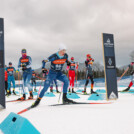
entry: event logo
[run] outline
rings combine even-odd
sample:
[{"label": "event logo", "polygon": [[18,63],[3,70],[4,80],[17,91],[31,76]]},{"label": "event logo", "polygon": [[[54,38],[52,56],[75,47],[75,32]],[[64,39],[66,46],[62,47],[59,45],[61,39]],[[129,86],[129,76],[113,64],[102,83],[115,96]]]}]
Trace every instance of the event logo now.
[{"label": "event logo", "polygon": [[109,69],[114,69],[115,67],[115,61],[114,57],[110,56],[108,57],[107,55],[106,60],[106,68]]},{"label": "event logo", "polygon": [[103,44],[107,47],[113,47],[115,45],[110,41],[109,37],[106,42],[106,43]]},{"label": "event logo", "polygon": [[112,65],[112,61],[110,57],[108,61],[108,62],[110,66]]},{"label": "event logo", "polygon": [[112,92],[109,97],[109,99],[117,99],[117,97],[114,92]]}]

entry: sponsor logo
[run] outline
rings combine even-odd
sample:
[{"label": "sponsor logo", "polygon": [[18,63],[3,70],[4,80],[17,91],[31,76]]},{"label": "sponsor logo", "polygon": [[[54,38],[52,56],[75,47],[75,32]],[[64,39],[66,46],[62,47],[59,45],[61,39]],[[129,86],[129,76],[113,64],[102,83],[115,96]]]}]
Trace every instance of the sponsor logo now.
[{"label": "sponsor logo", "polygon": [[14,71],[13,67],[12,69],[7,69],[8,72],[13,71]]},{"label": "sponsor logo", "polygon": [[117,97],[114,92],[112,92],[109,97],[109,99],[117,99]]},{"label": "sponsor logo", "polygon": [[29,62],[29,59],[21,59],[21,63],[24,63]]},{"label": "sponsor logo", "polygon": [[70,66],[75,66],[75,64],[71,64]]},{"label": "sponsor logo", "polygon": [[112,60],[113,59],[109,58],[108,62],[111,67],[112,64]]},{"label": "sponsor logo", "polygon": [[53,61],[53,64],[64,64],[66,61],[66,59],[61,59]]},{"label": "sponsor logo", "polygon": [[114,46],[113,42],[112,44],[109,38],[108,38],[106,42],[106,43],[103,44],[107,47],[113,47]]},{"label": "sponsor logo", "polygon": [[114,69],[115,67],[115,61],[114,57],[106,57],[106,68],[109,69]]},{"label": "sponsor logo", "polygon": [[3,32],[4,31],[0,31],[0,38],[2,36]]}]

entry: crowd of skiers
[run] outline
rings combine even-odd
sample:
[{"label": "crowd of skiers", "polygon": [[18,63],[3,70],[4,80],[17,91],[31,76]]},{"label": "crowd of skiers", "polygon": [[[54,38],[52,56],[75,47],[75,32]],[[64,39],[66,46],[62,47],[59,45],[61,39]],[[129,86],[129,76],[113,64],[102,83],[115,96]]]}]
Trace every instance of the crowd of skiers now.
[{"label": "crowd of skiers", "polygon": [[[56,88],[56,92],[59,93],[58,88],[57,80],[61,81],[63,84],[63,103],[71,103],[74,101],[67,98],[67,91],[70,92],[75,93],[74,88],[75,77],[76,79],[77,77],[77,73],[79,65],[77,61],[76,63],[73,56],[69,61],[66,51],[67,50],[65,45],[61,45],[58,51],[42,61],[42,70],[44,81],[44,87],[41,91],[38,98],[37,99],[33,105],[33,107],[37,106],[40,102],[44,95],[44,94],[48,89],[50,86],[50,91],[53,92],[53,85],[55,82]],[[26,49],[22,49],[21,54],[22,56],[20,57],[17,70],[13,67],[11,62],[9,62],[9,66],[7,67],[5,67],[5,87],[7,95],[10,95],[11,93],[10,88],[11,90],[11,82],[13,85],[13,94],[17,94],[15,92],[15,85],[14,72],[19,72],[21,68],[22,72],[23,70],[22,79],[22,88],[23,96],[18,99],[19,100],[25,100],[26,98],[26,88],[27,86],[29,91],[29,95],[28,99],[33,99],[33,89],[31,85],[30,80],[32,80],[32,85],[34,84],[35,86],[34,91],[36,91],[36,77],[38,77],[38,75],[32,70],[32,66],[31,65],[32,61],[31,57],[27,55],[27,53]],[[93,91],[94,83],[94,81],[92,67],[94,60],[89,53],[88,55],[87,53],[85,62],[86,76],[86,81],[85,86],[83,92],[83,94],[87,94],[87,93],[86,89],[89,82],[90,79],[91,81],[91,94],[95,94],[97,92]],[[133,84],[134,80],[134,72],[133,70],[131,74],[132,76],[132,80],[129,85],[127,89],[123,90],[125,91],[128,91]],[[66,63],[67,65],[68,77],[64,74],[62,72],[63,65]],[[49,70],[49,72],[46,68],[46,64],[47,62],[51,62],[51,64]],[[132,62],[129,66],[129,67],[134,66],[134,62]],[[68,78],[69,76],[69,80]]]}]

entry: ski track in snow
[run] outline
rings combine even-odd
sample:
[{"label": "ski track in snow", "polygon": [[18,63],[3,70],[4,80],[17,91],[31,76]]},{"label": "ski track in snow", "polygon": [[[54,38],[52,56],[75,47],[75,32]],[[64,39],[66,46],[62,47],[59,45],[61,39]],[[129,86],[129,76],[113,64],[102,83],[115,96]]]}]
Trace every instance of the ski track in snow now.
[{"label": "ski track in snow", "polygon": [[[134,95],[129,93],[119,93],[119,99],[115,101],[114,100],[112,104],[98,105],[73,105],[59,106],[53,107],[55,106],[50,106],[48,105],[57,104],[58,102],[59,94],[54,94],[57,96],[55,97],[44,97],[41,102],[39,106],[28,111],[20,115],[23,117],[27,118],[41,133],[42,134],[89,134],[87,133],[94,134],[133,134],[134,132],[133,127],[134,129]],[[6,103],[6,109],[2,110],[0,110],[0,123],[7,117],[10,112],[12,112],[16,113],[31,105],[35,100],[30,100],[32,101]],[[89,96],[87,95],[79,95],[81,99],[74,99],[75,101],[86,102],[97,102],[95,101],[91,101],[87,100]],[[7,100],[13,100],[18,98],[20,96],[11,96],[8,98],[5,99]],[[94,90],[101,89],[105,89],[105,87],[95,87]],[[121,87],[117,89],[119,90],[123,90],[125,88]],[[96,101],[99,102],[106,102],[106,100],[102,100],[104,101]],[[87,88],[87,91],[90,91],[90,88]],[[83,89],[82,85],[79,89]]]}]

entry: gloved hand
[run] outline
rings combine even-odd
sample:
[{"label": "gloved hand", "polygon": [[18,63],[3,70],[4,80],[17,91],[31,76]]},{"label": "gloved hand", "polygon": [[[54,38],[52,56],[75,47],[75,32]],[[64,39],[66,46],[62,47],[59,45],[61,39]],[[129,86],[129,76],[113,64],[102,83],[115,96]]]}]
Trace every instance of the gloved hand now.
[{"label": "gloved hand", "polygon": [[45,62],[45,63],[49,61],[46,59],[41,62]]},{"label": "gloved hand", "polygon": [[46,68],[42,68],[42,73],[46,73],[47,71],[47,69]]},{"label": "gloved hand", "polygon": [[132,70],[130,74],[133,75],[134,74],[134,70],[133,72]]},{"label": "gloved hand", "polygon": [[67,66],[70,66],[71,62],[69,60],[67,63]]},{"label": "gloved hand", "polygon": [[28,68],[25,67],[23,67],[22,70],[24,71]]},{"label": "gloved hand", "polygon": [[16,72],[17,73],[21,70],[17,69]]}]

